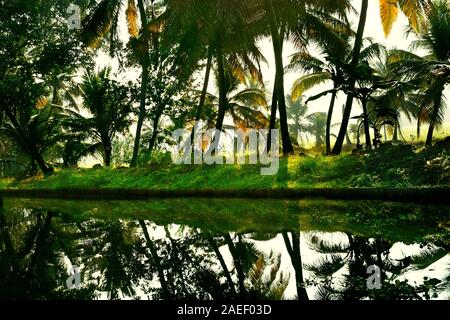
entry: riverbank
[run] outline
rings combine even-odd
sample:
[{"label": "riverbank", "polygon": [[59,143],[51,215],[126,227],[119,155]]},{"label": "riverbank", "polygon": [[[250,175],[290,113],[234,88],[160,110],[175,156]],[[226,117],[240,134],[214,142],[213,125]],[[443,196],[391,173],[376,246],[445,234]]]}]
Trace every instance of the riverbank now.
[{"label": "riverbank", "polygon": [[[261,165],[175,165],[168,161],[137,168],[62,169],[47,177],[39,176],[21,180],[3,179],[0,183],[1,194],[33,194],[66,196],[70,193],[88,198],[92,194],[108,197],[117,196],[131,197],[166,196],[191,197],[199,196],[232,197],[291,198],[307,196],[346,199],[352,196],[356,199],[389,200],[391,196],[413,198],[425,193],[427,197],[438,198],[433,193],[437,195],[450,186],[450,149],[443,140],[431,148],[416,149],[410,145],[386,146],[367,154],[348,154],[336,157],[314,156],[293,156],[281,158],[278,173],[273,176],[261,176],[260,171]],[[400,196],[407,193],[411,195]]]}]

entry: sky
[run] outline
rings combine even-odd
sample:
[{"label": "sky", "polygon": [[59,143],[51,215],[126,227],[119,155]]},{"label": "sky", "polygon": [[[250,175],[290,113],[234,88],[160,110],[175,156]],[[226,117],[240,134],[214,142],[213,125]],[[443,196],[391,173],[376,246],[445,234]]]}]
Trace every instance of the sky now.
[{"label": "sky", "polygon": [[[380,12],[378,0],[370,0],[369,5],[367,21],[364,36],[372,38],[377,42],[383,44],[389,49],[397,48],[398,49],[409,50],[410,43],[417,38],[413,34],[406,38],[406,29],[408,25],[408,19],[401,13],[398,19],[393,26],[392,30],[388,38],[385,37],[380,17]],[[260,44],[264,54],[271,65],[265,68],[264,72],[266,80],[270,81],[270,88],[272,87],[274,72],[273,63],[274,59],[271,44],[268,40],[268,42]],[[329,96],[308,104],[309,113],[318,112],[327,112],[331,97]],[[345,104],[346,96],[341,93],[336,103],[332,123],[340,123],[342,118],[342,106]],[[290,73],[285,75],[285,90],[290,91],[294,82],[301,74]],[[324,85],[305,93],[306,98],[319,93],[332,87]],[[296,51],[291,45],[287,45],[284,60],[286,65],[289,61],[289,56]],[[402,116],[401,123],[403,128],[413,129],[417,124],[411,123]],[[357,116],[363,112],[358,103],[354,103],[352,116]],[[353,29],[357,29],[359,16],[355,15],[350,17],[353,25]],[[361,0],[354,0],[352,3],[355,9],[359,12],[361,8]],[[445,122],[450,122],[450,110],[446,111]],[[339,128],[335,128],[335,134]]]},{"label": "sky", "polygon": [[[364,36],[372,38],[377,42],[383,44],[389,49],[396,48],[398,49],[409,50],[410,42],[415,39],[414,35],[410,35],[406,38],[406,30],[408,23],[407,17],[400,13],[396,21],[388,38],[385,37],[381,23],[379,5],[378,0],[370,0],[369,5],[367,21]],[[275,74],[273,49],[270,39],[265,39],[258,44],[268,63],[262,65],[262,71],[268,92],[272,93],[273,81]],[[330,100],[330,95],[308,104],[308,113],[321,112],[327,112]],[[340,123],[342,116],[342,107],[345,103],[346,97],[343,93],[339,93],[332,122],[333,124]],[[113,65],[114,69],[117,69],[118,61],[112,61],[106,53],[100,53],[96,60],[98,66]],[[287,73],[285,76],[285,86],[286,94],[289,93],[294,82],[301,74],[297,73]],[[290,56],[295,52],[295,48],[290,44],[286,42],[284,53],[284,65],[289,64]],[[127,80],[135,80],[140,74],[139,70],[130,70],[120,76]],[[316,88],[305,93],[305,99],[331,87],[324,85]],[[125,43],[127,40],[127,29],[125,18],[121,17],[121,38]],[[412,131],[417,124],[411,123],[404,117],[401,118],[402,129],[408,129]],[[355,102],[353,107],[352,116],[356,116],[362,113],[359,103]],[[359,15],[353,15],[349,18],[353,24],[353,28],[356,29],[358,24]],[[352,3],[355,9],[359,12],[361,7],[361,0],[354,0]],[[450,121],[450,110],[446,110],[445,121],[448,125]],[[210,81],[209,92],[216,92],[214,85],[215,81]],[[199,74],[197,81],[200,86],[204,72]],[[333,130],[338,131],[338,126]],[[449,89],[445,91],[449,94]]]}]

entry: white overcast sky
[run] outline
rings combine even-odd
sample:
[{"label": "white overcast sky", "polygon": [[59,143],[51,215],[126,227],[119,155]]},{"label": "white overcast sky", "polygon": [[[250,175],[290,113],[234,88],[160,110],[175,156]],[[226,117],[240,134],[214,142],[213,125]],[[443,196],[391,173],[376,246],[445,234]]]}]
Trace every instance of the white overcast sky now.
[{"label": "white overcast sky", "polygon": [[[368,18],[365,31],[365,37],[371,37],[377,42],[384,44],[388,49],[395,48],[407,50],[414,36],[406,37],[406,28],[408,24],[408,20],[404,15],[400,14],[398,19],[393,26],[392,31],[388,38],[385,38],[380,18],[379,4],[377,0],[369,0]],[[271,42],[268,39],[260,42],[260,47],[269,65],[263,65],[263,75],[269,92],[272,91],[274,75],[275,75],[273,50]],[[325,97],[317,101],[310,103],[308,106],[309,113],[323,111],[327,111],[330,99],[330,97]],[[342,106],[345,102],[345,96],[341,93],[338,98],[333,119],[333,123],[339,123],[341,120],[341,114]],[[294,82],[301,74],[290,73],[285,75],[285,87],[286,93],[289,93]],[[101,53],[96,60],[98,66],[104,66],[110,64],[117,67],[117,62],[108,58],[107,54]],[[289,61],[289,56],[296,51],[288,42],[285,46],[284,59],[286,65]],[[121,27],[121,35],[124,41],[127,41],[127,29],[124,17],[122,17]],[[125,78],[129,79],[134,79],[139,76],[139,70],[126,72]],[[329,87],[323,86],[305,93],[306,97],[316,94]],[[354,0],[352,4],[359,13],[361,6],[361,0]],[[406,119],[402,119],[403,128],[410,127],[415,127],[415,123],[409,123]],[[361,113],[360,106],[356,103],[353,109],[352,115],[357,115]],[[358,23],[358,16],[354,15],[351,18],[355,30]],[[447,109],[445,120],[446,124],[450,122],[450,113]],[[214,92],[214,81],[210,81],[210,86],[209,91]],[[197,82],[201,83],[203,73],[198,76]]]}]

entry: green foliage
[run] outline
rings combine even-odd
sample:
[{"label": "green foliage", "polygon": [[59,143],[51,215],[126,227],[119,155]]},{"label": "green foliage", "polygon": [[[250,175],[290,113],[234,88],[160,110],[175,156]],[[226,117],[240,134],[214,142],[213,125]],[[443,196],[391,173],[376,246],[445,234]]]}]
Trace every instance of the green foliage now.
[{"label": "green foliage", "polygon": [[[54,176],[43,179],[38,177],[22,181],[8,182],[8,187],[47,188],[88,187],[111,188],[203,189],[212,188],[216,189],[281,188],[324,187],[403,187],[426,186],[448,186],[448,148],[443,151],[444,145],[417,150],[410,146],[385,146],[364,155],[342,155],[337,157],[315,156],[295,156],[280,158],[280,166],[277,176],[260,176],[261,165],[219,165],[215,166],[201,165],[172,165],[170,153],[162,152],[153,155],[151,164],[145,167],[137,168],[103,169],[67,169],[56,172]],[[145,153],[141,157],[147,157]]]}]

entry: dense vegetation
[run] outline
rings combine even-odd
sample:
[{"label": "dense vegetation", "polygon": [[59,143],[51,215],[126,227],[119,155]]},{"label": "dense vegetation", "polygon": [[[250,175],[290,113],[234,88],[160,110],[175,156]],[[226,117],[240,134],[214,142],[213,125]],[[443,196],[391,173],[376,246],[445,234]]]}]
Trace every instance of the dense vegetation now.
[{"label": "dense vegetation", "polygon": [[[0,183],[1,187],[175,187],[211,187],[215,188],[333,186],[414,186],[449,185],[450,175],[448,139],[436,143],[436,128],[443,124],[446,107],[443,94],[450,79],[450,8],[447,1],[380,1],[382,24],[387,37],[399,12],[406,15],[410,23],[409,30],[418,39],[411,44],[412,52],[388,48],[364,36],[368,11],[368,0],[362,0],[360,10],[355,10],[353,1],[265,0],[184,0],[128,0],[74,1],[81,8],[80,29],[69,28],[67,9],[72,1],[38,1],[12,0],[0,4],[0,175],[7,178]],[[173,145],[172,132],[180,128],[193,129],[200,120],[206,129],[280,129],[283,155],[278,176],[259,177],[259,166],[173,166],[168,156]],[[273,87],[267,88],[267,74],[263,74],[261,65],[268,62],[261,47],[261,40],[272,42],[274,72]],[[332,118],[338,94],[345,94],[347,98],[337,136],[333,134]],[[401,126],[401,116],[417,122],[417,132],[414,143],[406,143]],[[95,62],[98,54],[106,51],[120,65],[116,75],[110,67],[98,69]],[[331,97],[328,112],[309,111],[308,102]],[[100,156],[103,166],[117,169],[81,169],[92,156]],[[221,146],[218,134],[203,142],[203,149]],[[285,87],[286,72],[294,72],[298,77],[291,89]],[[328,89],[318,95],[304,96],[316,85],[329,85]],[[296,51],[287,62],[283,60],[287,43],[294,45]],[[421,139],[423,124],[429,124],[424,144]],[[354,118],[354,103],[361,105],[362,113]],[[356,27],[349,22],[357,13],[359,18]],[[138,80],[129,80],[132,73],[139,74]],[[8,176],[27,180],[13,182]],[[127,26],[120,21],[126,16]],[[124,42],[125,28],[129,34]]]},{"label": "dense vegetation", "polygon": [[[114,299],[127,298],[176,300],[243,299],[321,299],[325,300],[342,299],[420,300],[446,296],[449,283],[447,270],[440,276],[434,272],[438,261],[445,261],[449,251],[448,222],[447,209],[440,207],[374,202],[298,201],[251,201],[212,199],[208,202],[176,199],[143,201],[78,201],[6,199],[0,208],[0,220],[3,227],[0,243],[5,249],[0,252],[0,267],[2,271],[0,295],[3,299]],[[67,260],[71,265],[82,266],[82,286],[76,291],[61,285],[67,277]],[[368,290],[367,285],[367,266],[375,264],[382,266],[383,290]],[[427,276],[422,281],[408,281],[410,275],[419,273]],[[401,254],[395,254],[398,247],[402,248]]]}]

